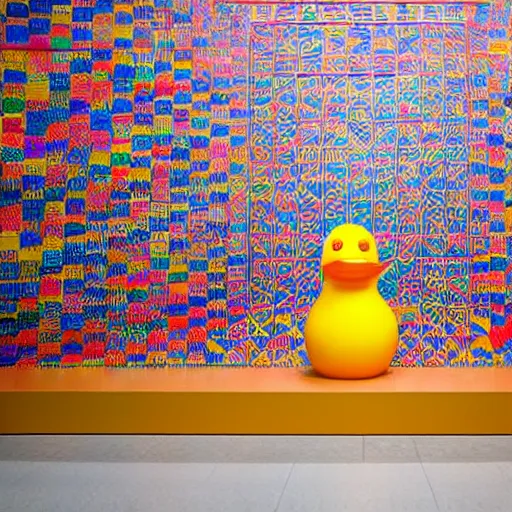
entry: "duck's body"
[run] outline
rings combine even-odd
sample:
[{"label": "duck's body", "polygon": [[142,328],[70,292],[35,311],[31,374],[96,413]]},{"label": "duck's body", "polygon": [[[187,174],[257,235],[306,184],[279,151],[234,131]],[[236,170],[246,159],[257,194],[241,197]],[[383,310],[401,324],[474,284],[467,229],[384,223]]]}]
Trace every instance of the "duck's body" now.
[{"label": "duck's body", "polygon": [[[398,342],[398,325],[393,311],[381,296],[377,288],[378,277],[383,268],[379,262],[374,240],[368,232],[359,226],[345,225],[335,230],[327,239],[322,260],[322,266],[324,270],[324,284],[319,297],[311,309],[306,323],[305,334],[306,347],[311,364],[318,373],[330,378],[351,379],[371,378],[386,372],[396,351]],[[337,245],[343,239],[342,247],[337,249]]]}]

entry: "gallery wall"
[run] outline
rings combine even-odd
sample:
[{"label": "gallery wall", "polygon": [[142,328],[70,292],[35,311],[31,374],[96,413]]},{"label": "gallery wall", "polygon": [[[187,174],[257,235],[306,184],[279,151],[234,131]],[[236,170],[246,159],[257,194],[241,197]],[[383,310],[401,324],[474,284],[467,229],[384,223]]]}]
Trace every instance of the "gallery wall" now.
[{"label": "gallery wall", "polygon": [[321,286],[319,260],[324,236],[335,226],[350,220],[374,231],[382,259],[393,262],[378,286],[398,315],[401,333],[396,365],[512,365],[512,182],[508,141],[511,137],[510,58],[511,21],[510,2],[394,5],[386,4],[215,2],[211,0],[6,0],[0,24],[2,102],[0,174],[0,365],[67,367],[86,365],[127,366],[221,365],[296,366],[307,364],[302,335],[305,317]]}]

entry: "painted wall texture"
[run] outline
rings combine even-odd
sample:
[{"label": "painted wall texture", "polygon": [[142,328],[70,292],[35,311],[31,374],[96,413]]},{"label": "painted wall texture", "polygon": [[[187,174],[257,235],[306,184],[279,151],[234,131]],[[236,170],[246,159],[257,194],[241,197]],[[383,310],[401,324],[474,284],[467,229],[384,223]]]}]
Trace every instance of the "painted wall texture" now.
[{"label": "painted wall texture", "polygon": [[384,260],[394,262],[379,287],[397,314],[402,332],[396,365],[512,365],[512,204],[510,90],[511,3],[423,5],[316,3],[237,4],[200,0],[6,0],[0,14],[1,117],[0,190],[0,365],[34,366],[301,365],[307,363],[302,336],[303,322],[320,285],[319,259],[324,235],[336,225],[350,220],[374,231]]}]

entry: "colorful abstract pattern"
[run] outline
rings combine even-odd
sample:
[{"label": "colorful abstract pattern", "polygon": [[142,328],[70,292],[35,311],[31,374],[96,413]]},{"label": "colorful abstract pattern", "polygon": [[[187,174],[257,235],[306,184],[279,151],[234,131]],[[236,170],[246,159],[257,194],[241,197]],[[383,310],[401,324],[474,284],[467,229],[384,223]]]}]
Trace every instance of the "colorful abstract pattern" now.
[{"label": "colorful abstract pattern", "polygon": [[396,365],[512,365],[512,100],[510,96],[511,2],[400,5],[283,2],[279,3],[189,0],[6,0],[0,19],[2,105],[0,174],[0,365],[69,367],[79,365],[134,366],[204,365],[299,366],[307,363],[302,336],[305,317],[320,288],[319,258],[324,235],[337,224],[351,220],[372,229],[381,245],[381,257],[394,263],[379,285],[400,319],[401,336]]}]

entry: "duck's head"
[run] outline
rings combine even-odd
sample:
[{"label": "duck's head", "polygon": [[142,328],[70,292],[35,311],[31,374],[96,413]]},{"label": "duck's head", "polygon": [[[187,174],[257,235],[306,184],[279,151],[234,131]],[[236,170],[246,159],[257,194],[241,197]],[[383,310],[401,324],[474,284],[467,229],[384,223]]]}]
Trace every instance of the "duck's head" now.
[{"label": "duck's head", "polygon": [[365,280],[378,277],[388,264],[380,263],[378,252],[375,240],[371,233],[361,226],[352,224],[345,224],[335,228],[329,235],[324,244],[321,264],[325,278],[340,281],[348,281]]}]

